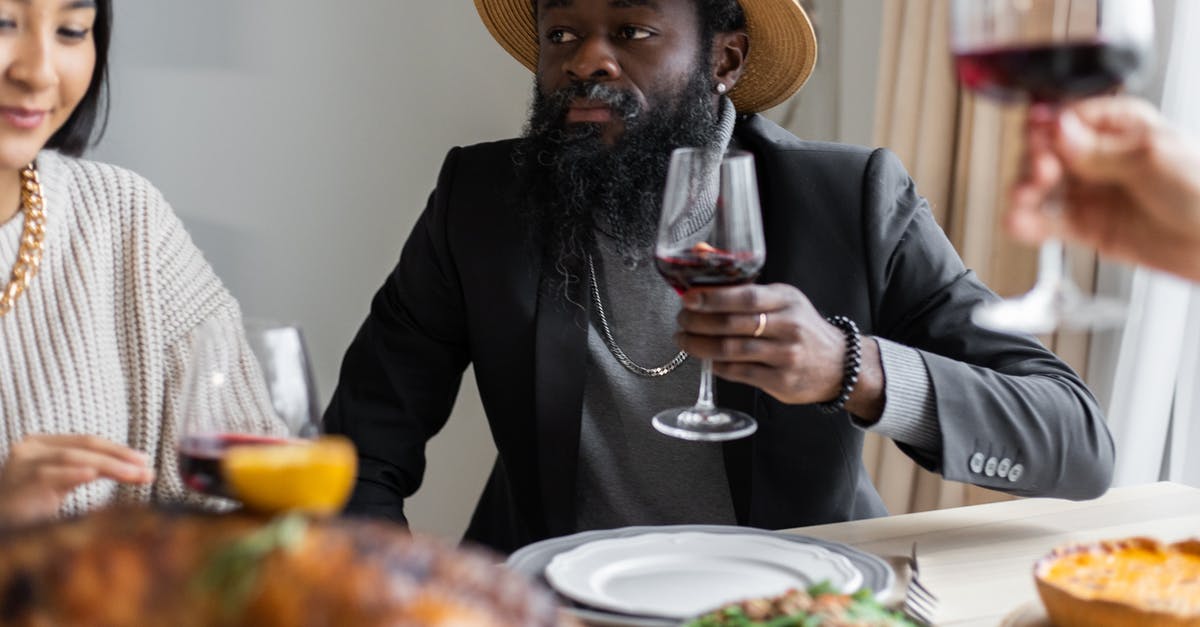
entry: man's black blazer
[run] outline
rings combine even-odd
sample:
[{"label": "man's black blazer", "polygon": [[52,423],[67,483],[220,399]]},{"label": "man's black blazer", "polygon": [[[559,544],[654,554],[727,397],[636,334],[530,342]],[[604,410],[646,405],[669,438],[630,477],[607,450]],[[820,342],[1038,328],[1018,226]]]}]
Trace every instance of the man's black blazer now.
[{"label": "man's black blazer", "polygon": [[[360,453],[360,475],[348,511],[403,520],[403,499],[416,492],[425,469],[425,443],[441,429],[452,409],[466,365],[472,365],[499,456],[466,536],[506,552],[533,541],[574,531],[575,485],[590,303],[585,290],[573,289],[569,298],[544,286],[540,250],[514,198],[513,140],[450,150],[428,205],[406,242],[399,262],[373,300],[369,314],[345,356],[339,383],[325,417],[327,431],[351,436]],[[1093,396],[1074,373],[1033,338],[985,332],[968,321],[973,306],[996,297],[965,268],[897,159],[888,151],[801,141],[761,116],[740,118],[734,141],[756,156],[768,258],[758,281],[790,283],[800,289],[824,315],[849,315],[863,331],[919,349],[931,377],[942,441],[939,452],[900,447],[923,466],[948,478],[1018,494],[1084,498],[1100,495],[1110,484],[1114,446]],[[718,381],[720,403],[752,413],[761,425],[753,437],[725,444],[725,464],[739,524],[783,529],[887,514],[861,462],[863,435],[846,414],[824,415],[811,406],[786,405],[752,387]],[[1000,456],[1024,471],[1003,476],[993,471]]]}]

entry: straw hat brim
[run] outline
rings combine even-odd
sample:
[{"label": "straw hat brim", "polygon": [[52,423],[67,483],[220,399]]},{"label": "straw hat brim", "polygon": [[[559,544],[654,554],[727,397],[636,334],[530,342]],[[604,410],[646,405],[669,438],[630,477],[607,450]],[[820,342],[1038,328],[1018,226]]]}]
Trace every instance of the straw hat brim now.
[{"label": "straw hat brim", "polygon": [[[746,17],[750,48],[743,75],[729,95],[739,112],[748,113],[766,110],[786,100],[802,87],[814,69],[817,57],[817,43],[811,22],[798,0],[739,0]],[[536,72],[538,56],[538,41],[531,0],[474,0],[477,10],[487,29],[506,51],[531,71]]]}]

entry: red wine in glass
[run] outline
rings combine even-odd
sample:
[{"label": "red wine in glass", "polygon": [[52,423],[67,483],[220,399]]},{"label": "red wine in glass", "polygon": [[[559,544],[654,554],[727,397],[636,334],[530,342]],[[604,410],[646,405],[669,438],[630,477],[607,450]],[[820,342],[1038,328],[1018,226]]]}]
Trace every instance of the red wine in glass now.
[{"label": "red wine in glass", "polygon": [[185,365],[177,442],[178,468],[182,482],[190,491],[228,498],[232,494],[221,472],[222,462],[230,448],[236,446],[278,444],[314,438],[320,433],[320,412],[304,340],[298,326],[282,323],[214,317],[194,328],[188,336],[191,354]]},{"label": "red wine in glass", "polygon": [[[710,146],[677,149],[673,151],[666,184],[655,252],[656,269],[679,294],[692,287],[734,286],[749,283],[756,277],[765,260],[765,247],[753,154],[742,151],[723,152]],[[717,406],[715,401],[712,359],[700,359],[700,386],[693,406],[678,406],[658,411],[650,421],[656,430],[668,436],[697,441],[725,441],[752,435],[758,427],[755,419],[745,412]]]},{"label": "red wine in glass", "polygon": [[[1034,104],[1050,111],[1079,99],[1113,92],[1142,76],[1153,49],[1154,13],[1152,0],[1110,0],[1082,3],[1078,12],[1074,4],[1057,0],[950,0],[951,41],[958,78],[965,87],[997,102]],[[998,332],[1049,333],[1061,328],[1084,330],[1116,326],[1124,319],[1124,305],[1116,298],[1082,292],[1068,273],[1064,246],[1058,237],[1045,238],[1039,250],[1038,273],[1033,289],[1021,296],[979,304],[972,310],[973,323]],[[1065,188],[1062,184],[1047,193],[1043,203],[1045,212],[1052,217],[1061,211]]]},{"label": "red wine in glass", "polygon": [[666,256],[656,257],[656,266],[659,272],[680,295],[691,287],[714,287],[739,285],[752,282],[757,275],[762,263],[761,257],[750,252],[734,253],[709,248],[704,250],[689,250]]},{"label": "red wine in glass", "polygon": [[1140,47],[1099,41],[1083,41],[977,49],[956,53],[956,67],[959,78],[965,86],[987,97],[1006,102],[1054,103],[1112,92],[1124,84],[1143,64],[1142,51]]},{"label": "red wine in glass", "polygon": [[194,491],[219,497],[232,498],[220,470],[221,460],[227,450],[233,446],[280,444],[289,442],[286,438],[280,438],[247,434],[224,433],[211,435],[193,435],[184,437],[179,444],[178,455],[179,470],[185,486]]}]

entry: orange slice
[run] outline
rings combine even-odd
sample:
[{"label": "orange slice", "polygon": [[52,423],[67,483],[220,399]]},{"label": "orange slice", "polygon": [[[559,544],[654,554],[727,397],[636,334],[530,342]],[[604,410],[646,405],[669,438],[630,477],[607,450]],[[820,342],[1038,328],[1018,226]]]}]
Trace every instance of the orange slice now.
[{"label": "orange slice", "polygon": [[270,513],[294,510],[321,515],[328,515],[340,511],[351,493],[357,473],[357,455],[352,443],[342,436],[325,436],[313,441],[294,440],[284,444],[237,446],[229,448],[221,462],[221,472],[233,495],[249,509]]}]

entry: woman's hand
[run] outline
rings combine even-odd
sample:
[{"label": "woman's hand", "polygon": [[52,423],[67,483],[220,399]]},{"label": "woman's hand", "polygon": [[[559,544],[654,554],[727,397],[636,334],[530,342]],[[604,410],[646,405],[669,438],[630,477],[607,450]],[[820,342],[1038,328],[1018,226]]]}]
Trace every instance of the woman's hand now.
[{"label": "woman's hand", "polygon": [[[1129,96],[1086,99],[1059,112],[1039,107],[1031,110],[1026,137],[1026,170],[1013,187],[1007,225],[1017,238],[1035,243],[1060,231],[1064,236],[1097,249],[1102,254],[1172,272],[1189,279],[1200,280],[1200,146],[1190,143],[1148,103]],[[1059,183],[1066,183],[1062,224],[1041,211],[1041,206]]]},{"label": "woman's hand", "polygon": [[[680,330],[675,339],[680,347],[695,357],[713,359],[713,374],[728,380],[755,386],[783,402],[794,404],[826,402],[838,398],[843,380],[846,342],[844,333],[822,317],[803,293],[787,283],[717,288],[696,288],[684,293],[684,306],[678,317]],[[848,411],[867,421],[877,421],[883,410],[883,374],[877,343],[863,337],[863,364],[858,383],[846,406]]]},{"label": "woman's hand", "polygon": [[0,523],[15,524],[33,522],[54,516],[68,494],[78,486],[103,478],[125,483],[146,484],[153,480],[154,474],[144,454],[96,436],[86,435],[31,435],[13,446],[6,462],[0,470]]}]

